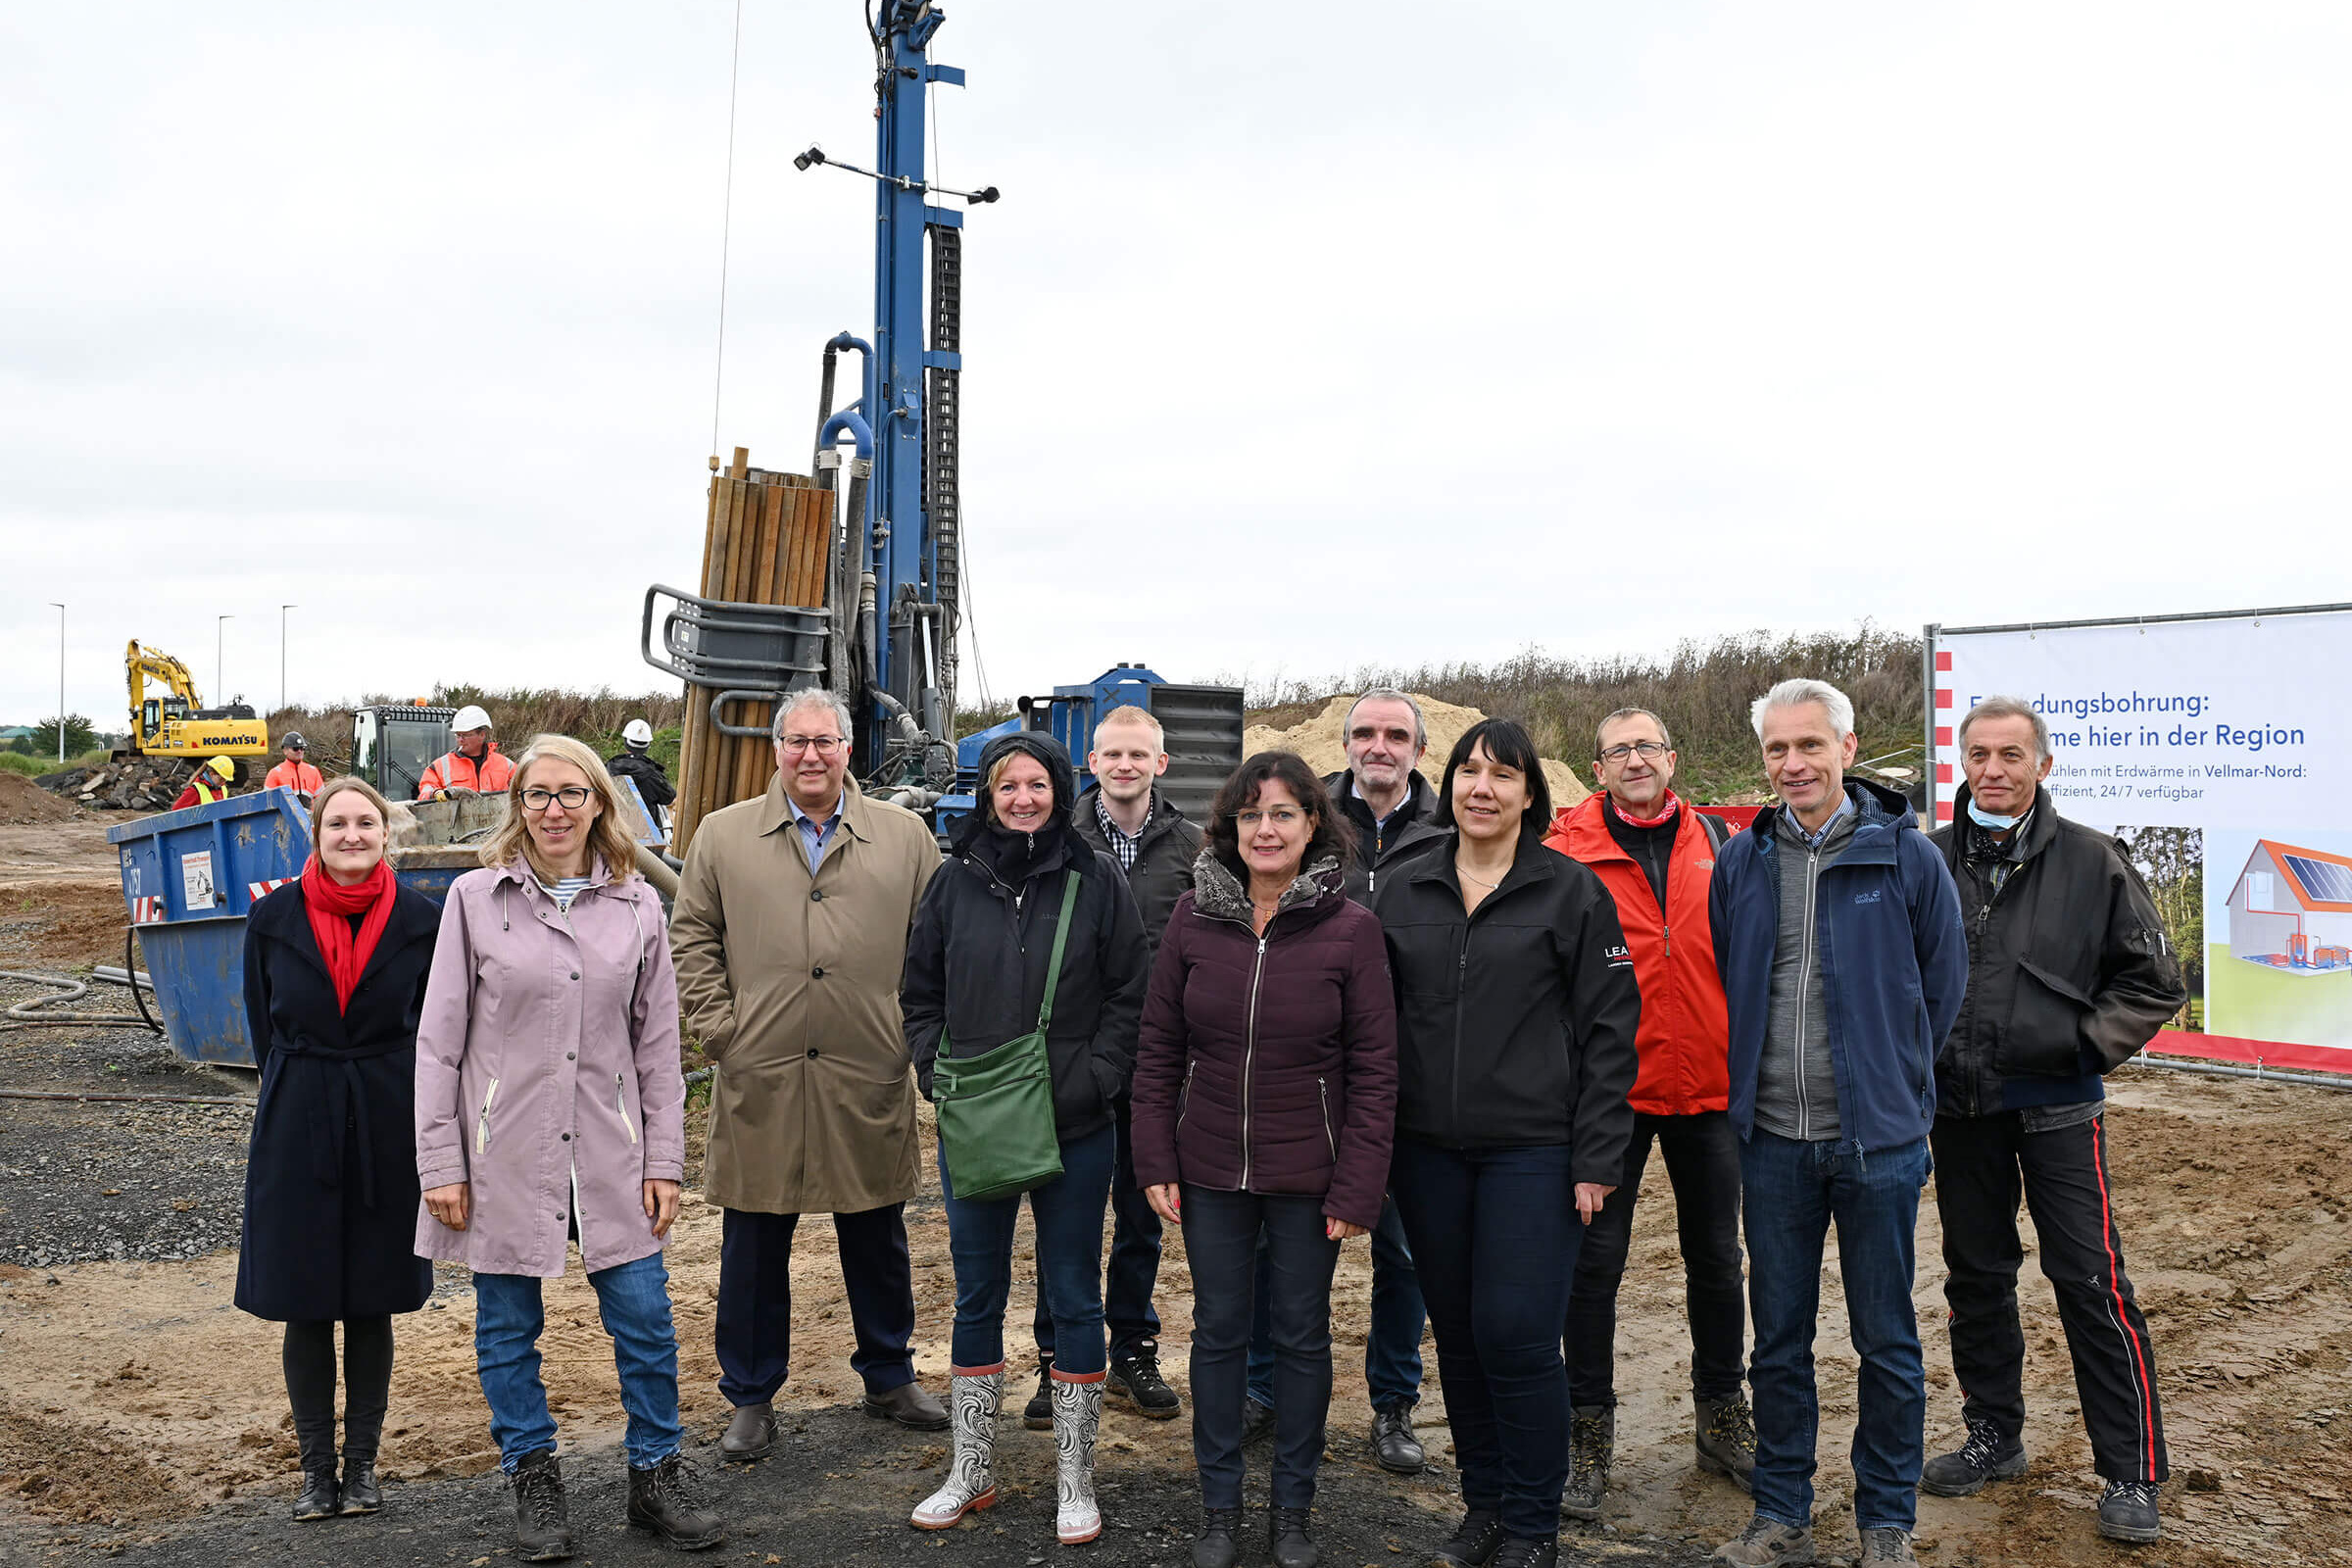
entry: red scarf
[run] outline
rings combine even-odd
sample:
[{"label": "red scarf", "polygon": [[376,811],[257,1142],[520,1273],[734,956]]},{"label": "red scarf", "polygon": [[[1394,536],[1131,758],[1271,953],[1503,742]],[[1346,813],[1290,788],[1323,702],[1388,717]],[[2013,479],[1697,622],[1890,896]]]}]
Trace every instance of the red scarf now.
[{"label": "red scarf", "polygon": [[[396,899],[397,883],[388,861],[379,859],[368,875],[357,884],[345,886],[330,879],[314,851],[299,878],[310,925],[337,994],[339,1008],[345,1010],[387,924]],[[356,936],[350,925],[349,916],[365,914]]]},{"label": "red scarf", "polygon": [[1645,818],[1637,816],[1627,811],[1612,797],[1609,804],[1623,822],[1638,828],[1655,828],[1663,825],[1675,816],[1680,803],[1670,789],[1664,796],[1664,805],[1655,816]]}]

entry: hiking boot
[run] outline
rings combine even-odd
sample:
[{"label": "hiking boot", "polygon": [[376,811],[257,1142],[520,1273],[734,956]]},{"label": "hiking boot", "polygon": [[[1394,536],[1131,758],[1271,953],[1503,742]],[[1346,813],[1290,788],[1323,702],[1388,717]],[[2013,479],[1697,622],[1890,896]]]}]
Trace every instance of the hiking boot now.
[{"label": "hiking boot", "polygon": [[1492,1509],[1470,1508],[1449,1538],[1432,1551],[1433,1560],[1452,1568],[1489,1568],[1503,1541],[1498,1512]]},{"label": "hiking boot", "polygon": [[1805,1565],[1817,1562],[1814,1539],[1809,1529],[1789,1526],[1756,1514],[1740,1536],[1718,1547],[1707,1560],[1739,1565],[1742,1568],[1775,1568],[1779,1565]]},{"label": "hiking boot", "polygon": [[1242,1444],[1246,1446],[1270,1437],[1273,1433],[1276,1422],[1276,1413],[1271,1406],[1253,1398],[1246,1398],[1242,1429]]},{"label": "hiking boot", "polygon": [[691,1551],[713,1548],[724,1541],[724,1529],[717,1512],[709,1505],[697,1473],[683,1454],[674,1453],[647,1469],[630,1468],[625,1521],[630,1527],[651,1531],[672,1549]]},{"label": "hiking boot", "polygon": [[1269,1511],[1269,1532],[1270,1553],[1276,1568],[1317,1568],[1320,1554],[1309,1534],[1310,1508],[1272,1507]]},{"label": "hiking boot", "polygon": [[1035,1431],[1050,1431],[1053,1427],[1053,1414],[1051,1395],[1051,1378],[1053,1358],[1050,1352],[1041,1352],[1039,1356],[1037,1388],[1023,1408],[1023,1427]]},{"label": "hiking boot", "polygon": [[335,1517],[339,1510],[339,1491],[335,1472],[330,1468],[322,1471],[306,1472],[304,1486],[293,1505],[292,1516],[298,1522],[314,1522]]},{"label": "hiking boot", "polygon": [[1558,1560],[1557,1541],[1553,1538],[1537,1539],[1506,1537],[1502,1541],[1493,1559],[1493,1568],[1554,1568]]},{"label": "hiking boot", "polygon": [[1990,1421],[1978,1420],[1969,1422],[1967,1437],[1960,1449],[1929,1459],[1921,1472],[1920,1489],[1936,1495],[1957,1497],[1975,1494],[1991,1481],[2018,1477],[2028,1468],[2028,1453],[2019,1438],[2003,1436]]},{"label": "hiking boot", "polygon": [[1726,1477],[1744,1492],[1751,1492],[1756,1441],[1752,1410],[1743,1395],[1725,1400],[1695,1399],[1696,1425],[1694,1444],[1697,1469]]},{"label": "hiking boot", "polygon": [[1133,1405],[1137,1413],[1153,1420],[1173,1419],[1182,1409],[1182,1399],[1164,1380],[1158,1368],[1156,1341],[1149,1338],[1137,1341],[1129,1353],[1110,1357],[1105,1394]]},{"label": "hiking boot", "polygon": [[1859,1564],[1917,1564],[1910,1533],[1894,1527],[1879,1527],[1861,1531],[1862,1550]]},{"label": "hiking boot", "polygon": [[340,1494],[339,1512],[346,1516],[371,1514],[381,1509],[382,1494],[375,1476],[374,1462],[370,1459],[359,1459],[346,1456]]},{"label": "hiking boot", "polygon": [[558,1459],[553,1449],[543,1449],[525,1457],[508,1479],[514,1502],[516,1554],[521,1560],[537,1562],[567,1558],[574,1553],[573,1538],[568,1526],[565,1495]]},{"label": "hiking boot", "polygon": [[777,1436],[777,1425],[770,1402],[763,1401],[736,1407],[720,1442],[721,1461],[745,1463],[756,1461],[771,1451]]},{"label": "hiking boot", "polygon": [[1572,1411],[1570,1435],[1569,1473],[1562,1494],[1561,1513],[1568,1517],[1587,1522],[1598,1521],[1613,1460],[1614,1406]]},{"label": "hiking boot", "polygon": [[1191,1558],[1195,1568],[1234,1568],[1239,1556],[1236,1535],[1239,1525],[1240,1509],[1203,1509],[1202,1523],[1192,1544]]},{"label": "hiking boot", "polygon": [[2158,1483],[2115,1480],[2108,1483],[2099,1504],[2097,1528],[2101,1537],[2127,1543],[2149,1543],[2159,1539]]},{"label": "hiking boot", "polygon": [[1425,1451],[1411,1424],[1412,1405],[1401,1403],[1375,1410],[1369,1440],[1375,1459],[1382,1469],[1398,1475],[1418,1475],[1425,1469]]}]

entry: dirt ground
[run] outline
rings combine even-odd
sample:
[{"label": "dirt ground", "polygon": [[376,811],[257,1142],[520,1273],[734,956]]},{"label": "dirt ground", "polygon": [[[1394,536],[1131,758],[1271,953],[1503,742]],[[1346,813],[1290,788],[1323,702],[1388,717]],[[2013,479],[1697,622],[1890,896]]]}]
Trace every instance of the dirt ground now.
[{"label": "dirt ground", "polygon": [[[0,1258],[32,1256],[40,1217],[64,1200],[53,1171],[70,1152],[88,1202],[146,1204],[121,1261],[87,1248],[0,1265],[0,1562],[74,1560],[96,1553],[154,1563],[503,1560],[508,1528],[471,1350],[472,1296],[462,1273],[444,1272],[428,1308],[404,1319],[382,1464],[391,1504],[378,1518],[298,1529],[283,1516],[297,1484],[274,1328],[231,1307],[235,1252],[218,1249],[236,1190],[236,1076],[156,1062],[141,1036],[70,1039],[0,1034],[0,1089],[81,1084],[223,1097],[183,1123],[154,1107],[0,1101]],[[2115,1078],[2111,1138],[2129,1265],[2152,1327],[2175,1475],[2162,1499],[2167,1539],[2153,1548],[2114,1548],[2093,1534],[2096,1489],[2050,1292],[2030,1261],[2024,1282],[2032,1471],[1974,1499],[1921,1498],[1921,1555],[1932,1563],[2352,1563],[2352,1362],[2340,1341],[2352,1302],[2352,1099],[2324,1091],[2132,1068]],[[715,1483],[734,1534],[716,1561],[1044,1563],[1051,1546],[1052,1443],[1008,1421],[1002,1440],[1007,1501],[972,1528],[934,1540],[906,1531],[904,1512],[936,1483],[945,1442],[859,1417],[846,1306],[826,1221],[807,1224],[794,1268],[797,1342],[783,1452]],[[1619,1459],[1604,1525],[1564,1528],[1571,1560],[1689,1564],[1746,1519],[1746,1498],[1691,1468],[1685,1325],[1669,1186],[1652,1163],[1621,1304]],[[1456,1507],[1434,1354],[1418,1421],[1435,1462],[1429,1476],[1399,1483],[1369,1465],[1361,1363],[1369,1260],[1360,1241],[1344,1251],[1333,1302],[1338,1378],[1320,1515],[1327,1561],[1342,1566],[1418,1559]],[[544,1354],[590,1561],[659,1561],[618,1530],[620,1415],[609,1346],[577,1264],[549,1291]],[[1100,1468],[1111,1532],[1090,1555],[1122,1564],[1180,1563],[1197,1508],[1186,1421],[1149,1423],[1113,1407],[1104,1420]],[[0,831],[0,963],[68,962],[91,855],[42,854]],[[724,1420],[710,1343],[719,1223],[690,1191],[670,1257],[689,1440],[708,1460]],[[1821,1537],[1825,1553],[1853,1551],[1845,1451],[1855,1408],[1833,1243],[1824,1282]],[[935,1189],[909,1208],[923,1379],[943,1388],[953,1277]],[[1954,1443],[1960,1424],[1942,1324],[1937,1224],[1924,1202],[1917,1296],[1930,1372],[1930,1452]],[[1183,1388],[1191,1292],[1180,1240],[1171,1237],[1158,1298],[1167,1372]],[[1253,1497],[1262,1496],[1264,1454],[1252,1450]],[[197,1254],[172,1261],[140,1254],[177,1246]]]}]

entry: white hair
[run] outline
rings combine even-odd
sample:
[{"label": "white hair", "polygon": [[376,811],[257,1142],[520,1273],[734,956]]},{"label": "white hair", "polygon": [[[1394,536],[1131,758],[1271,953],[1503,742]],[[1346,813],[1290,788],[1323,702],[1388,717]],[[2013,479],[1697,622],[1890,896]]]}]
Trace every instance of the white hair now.
[{"label": "white hair", "polygon": [[1997,695],[1984,698],[1972,708],[1956,731],[1960,747],[1965,750],[1970,726],[1981,720],[2003,718],[2024,718],[2032,724],[2038,758],[2046,760],[2053,756],[2048,726],[2043,715],[2024,700],[2011,696]]},{"label": "white hair", "polygon": [[1348,711],[1343,734],[1343,740],[1347,730],[1351,730],[1353,714],[1364,703],[1376,701],[1400,703],[1411,711],[1414,727],[1414,740],[1416,748],[1426,748],[1427,732],[1425,719],[1420,704],[1409,694],[1395,687],[1375,687],[1364,692],[1354,700]]},{"label": "white hair", "polygon": [[1798,677],[1781,681],[1753,703],[1751,710],[1751,723],[1760,742],[1766,713],[1774,709],[1817,704],[1824,709],[1838,738],[1841,740],[1853,733],[1853,707],[1850,699],[1834,686],[1819,680]]},{"label": "white hair", "polygon": [[853,723],[849,709],[837,695],[827,688],[811,686],[789,693],[777,711],[771,725],[771,739],[779,742],[783,739],[787,722],[794,714],[814,708],[823,708],[834,715],[838,723],[838,732],[845,740],[853,737]]}]

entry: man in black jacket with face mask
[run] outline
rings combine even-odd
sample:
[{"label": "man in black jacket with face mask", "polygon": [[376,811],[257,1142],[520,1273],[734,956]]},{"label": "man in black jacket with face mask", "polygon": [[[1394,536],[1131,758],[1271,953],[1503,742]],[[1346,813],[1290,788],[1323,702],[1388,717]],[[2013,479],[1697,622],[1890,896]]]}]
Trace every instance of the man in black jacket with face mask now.
[{"label": "man in black jacket with face mask", "polygon": [[2028,703],[1994,696],[1975,705],[1958,730],[1965,779],[1952,823],[1933,835],[1959,888],[1972,964],[1963,1009],[1937,1059],[1937,1111],[1931,1135],[1947,1279],[1951,1344],[1968,1435],[1962,1446],[1924,1465],[1921,1488],[1940,1495],[1966,1495],[2024,1471],[2022,1368],[2025,1348],[2015,1292],[2023,1251],[2015,1220],[2021,1193],[2034,1217],[2042,1266],[2056,1293],[2097,1472],[2107,1481],[2097,1528],[2112,1540],[2149,1543],[2160,1535],[2155,1495],[2168,1471],[2152,1348],[2124,1265],[2108,1169],[2101,1078],[2135,1054],[2187,999],[2145,883],[2112,839],[2060,817],[2041,781],[2053,765],[2047,724]]}]

